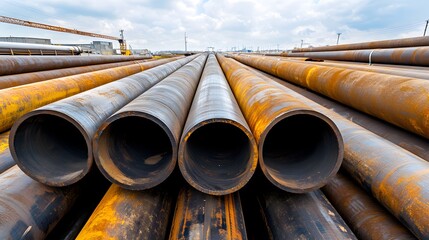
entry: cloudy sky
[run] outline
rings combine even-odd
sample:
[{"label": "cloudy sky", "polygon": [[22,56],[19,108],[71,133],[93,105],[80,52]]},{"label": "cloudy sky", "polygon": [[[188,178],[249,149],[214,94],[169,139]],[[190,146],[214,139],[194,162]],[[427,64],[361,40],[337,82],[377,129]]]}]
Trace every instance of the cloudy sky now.
[{"label": "cloudy sky", "polygon": [[[126,41],[135,49],[146,48],[152,51],[163,50],[184,50],[184,33],[188,34],[188,50],[207,50],[207,47],[213,47],[217,50],[226,50],[246,48],[251,50],[264,49],[289,49],[300,46],[302,39],[305,46],[319,46],[336,44],[337,32],[341,32],[340,43],[347,43],[407,37],[421,36],[427,19],[429,19],[429,0],[423,0],[278,0],[166,0],[69,0],[65,1],[53,0],[2,0],[0,4],[0,15],[114,36],[119,35],[119,30],[124,28]],[[8,24],[0,23],[0,36],[27,36],[53,39],[52,43],[88,43],[97,39],[64,33],[60,33]],[[118,47],[117,41],[113,46]]]}]

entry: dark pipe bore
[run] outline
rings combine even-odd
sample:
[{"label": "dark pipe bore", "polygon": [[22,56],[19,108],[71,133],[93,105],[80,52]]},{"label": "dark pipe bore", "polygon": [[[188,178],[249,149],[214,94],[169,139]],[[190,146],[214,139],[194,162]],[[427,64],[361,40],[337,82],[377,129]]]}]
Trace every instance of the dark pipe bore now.
[{"label": "dark pipe bore", "polygon": [[10,145],[12,154],[16,162],[26,174],[40,182],[53,186],[59,186],[68,185],[78,181],[89,171],[89,152],[88,145],[80,129],[73,124],[71,119],[66,119],[60,116],[43,113],[29,116],[18,125],[12,129],[12,136]]},{"label": "dark pipe bore", "polygon": [[316,189],[322,187],[338,170],[342,160],[342,152],[339,148],[342,143],[338,133],[333,130],[332,126],[323,119],[317,116],[310,114],[297,114],[282,119],[277,122],[270,128],[266,132],[265,138],[260,142],[260,156],[261,166],[265,174],[272,183],[286,191],[298,193]]},{"label": "dark pipe bore", "polygon": [[206,193],[218,195],[230,193],[235,191],[242,187],[250,178],[253,174],[252,168],[254,169],[252,158],[253,158],[252,143],[244,131],[237,126],[227,122],[211,122],[207,124],[203,122],[185,139],[183,150],[184,152],[183,156],[184,160],[179,162],[186,179],[195,187],[199,190]]},{"label": "dark pipe bore", "polygon": [[166,179],[174,168],[175,164],[173,156],[173,148],[174,144],[164,128],[157,123],[148,118],[139,116],[127,116],[113,121],[103,129],[95,146],[98,156],[96,159],[97,164],[105,176],[111,181],[127,189],[140,190],[150,188],[157,185]]}]

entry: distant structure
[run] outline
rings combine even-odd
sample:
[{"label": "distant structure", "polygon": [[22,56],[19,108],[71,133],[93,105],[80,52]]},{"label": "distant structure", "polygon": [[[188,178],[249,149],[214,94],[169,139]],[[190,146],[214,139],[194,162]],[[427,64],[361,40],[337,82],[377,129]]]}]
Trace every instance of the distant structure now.
[{"label": "distant structure", "polygon": [[0,42],[9,42],[22,43],[39,44],[43,44],[52,45],[51,40],[49,39],[40,38],[22,37],[15,37],[9,36],[11,37],[0,37]]},{"label": "distant structure", "polygon": [[116,54],[116,51],[114,51],[112,42],[104,41],[93,41],[92,43],[86,44],[62,44],[60,45],[67,46],[76,46],[80,47],[86,52],[94,54],[108,55],[112,55]]}]

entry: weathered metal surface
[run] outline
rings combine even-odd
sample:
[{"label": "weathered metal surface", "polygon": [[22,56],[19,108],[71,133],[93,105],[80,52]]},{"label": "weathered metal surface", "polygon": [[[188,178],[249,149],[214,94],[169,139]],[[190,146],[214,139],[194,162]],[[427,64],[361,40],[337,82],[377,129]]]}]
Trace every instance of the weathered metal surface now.
[{"label": "weathered metal surface", "polygon": [[3,89],[17,86],[27,84],[44,81],[52,79],[78,74],[106,69],[111,68],[129,65],[139,63],[138,61],[125,61],[127,62],[110,63],[85,66],[52,70],[43,71],[26,73],[10,75],[0,76],[0,89]]},{"label": "weathered metal surface", "polygon": [[382,240],[405,239],[416,239],[414,235],[407,229],[373,198],[343,174],[339,173],[322,189],[326,196],[345,221],[350,227],[359,239],[368,240],[375,239]]},{"label": "weathered metal surface", "polygon": [[52,186],[67,186],[80,180],[89,172],[93,164],[92,137],[104,120],[135,98],[192,59],[192,57],[168,63],[138,74],[133,75],[65,99],[45,106],[28,113],[16,121],[11,131],[10,142],[10,147],[12,155],[19,167],[28,175],[39,182]]},{"label": "weathered metal surface", "polygon": [[241,67],[236,61],[217,55],[223,70],[240,107],[259,145],[259,162],[262,170],[267,178],[275,185],[284,190],[297,193],[311,191],[319,188],[326,184],[336,173],[341,165],[343,153],[343,144],[341,135],[333,122],[326,116],[313,110],[287,93],[267,83],[251,72]]},{"label": "weathered metal surface", "polygon": [[95,134],[93,142],[95,160],[100,171],[112,182],[128,189],[141,190],[153,187],[161,183],[171,174],[175,167],[177,159],[177,152],[179,141],[193,97],[197,87],[207,56],[206,54],[202,54],[135,99],[110,117],[102,124]]},{"label": "weathered metal surface", "polygon": [[0,42],[0,55],[80,55],[83,51],[82,47],[74,46],[62,46],[58,45],[38,44],[23,43],[13,42]]},{"label": "weathered metal surface", "polygon": [[270,190],[264,190],[258,195],[258,199],[263,216],[271,239],[295,240],[296,239],[357,239],[356,237],[344,221],[320,190],[302,194],[296,194],[279,191],[277,188]]},{"label": "weathered metal surface", "polygon": [[290,57],[305,57],[313,59],[348,61],[357,62],[376,63],[395,64],[406,65],[425,66],[429,66],[429,47],[424,47],[395,48],[391,49],[378,49],[358,50],[342,51],[320,52],[287,53],[280,54],[281,56]]},{"label": "weathered metal surface", "polygon": [[0,174],[8,169],[14,165],[15,165],[15,163],[11,155],[9,148],[9,132],[5,132],[1,134],[0,135]]},{"label": "weathered metal surface", "polygon": [[[333,61],[315,62],[312,61],[311,63],[316,65],[336,67],[364,71],[378,73],[393,75],[413,78],[417,78],[429,80],[429,70],[405,68],[395,67],[398,65],[374,65],[368,66],[367,64],[359,63],[350,63]],[[292,60],[293,58],[289,59]]]},{"label": "weathered metal surface", "polygon": [[77,237],[76,240],[99,239],[144,239],[148,240],[159,239],[165,239],[169,217],[172,211],[173,197],[166,191],[158,189],[152,189],[144,191],[134,191],[123,189],[117,185],[113,184],[101,201]]},{"label": "weathered metal surface", "polygon": [[147,59],[147,57],[135,55],[131,56],[62,56],[0,56],[0,64],[2,67],[0,70],[0,75],[6,75],[30,72],[49,70],[55,69],[90,65],[108,63],[127,61],[140,60]]},{"label": "weathered metal surface", "polygon": [[254,72],[275,81],[280,84],[325,107],[337,113],[343,117],[388,140],[418,156],[429,162],[429,141],[423,137],[415,134],[393,125],[387,123],[381,120],[368,115],[359,111],[346,106],[328,98],[324,97],[300,87],[287,82],[268,74],[259,71],[246,66],[245,67]]},{"label": "weathered metal surface", "polygon": [[59,100],[93,88],[131,75],[156,66],[172,61],[172,59],[165,59],[154,61],[113,68],[75,75],[34,83],[7,89],[0,90],[0,132],[8,130],[18,118],[30,111],[37,108]]},{"label": "weathered metal surface", "polygon": [[237,191],[249,181],[253,174],[257,165],[258,154],[256,142],[252,134],[217,61],[215,55],[211,54],[208,58],[185,125],[180,143],[178,155],[178,163],[183,176],[190,185],[207,194],[222,195]]},{"label": "weathered metal surface", "polygon": [[239,193],[228,194],[223,196],[215,196],[202,193],[190,187],[183,187],[180,192],[177,200],[170,236],[171,240],[197,239],[226,240],[245,240],[247,237]]},{"label": "weathered metal surface", "polygon": [[352,50],[369,49],[392,48],[416,47],[419,46],[429,46],[429,36],[424,36],[422,37],[414,37],[410,38],[396,39],[377,41],[367,42],[348,44],[344,44],[318,47],[300,48],[292,50],[292,52],[316,52],[331,51]]},{"label": "weathered metal surface", "polygon": [[77,198],[81,188],[77,185],[63,188],[54,188],[43,185],[26,176],[16,165],[0,175],[0,239],[43,239],[55,226],[58,222],[69,210]]},{"label": "weathered metal surface", "polygon": [[274,86],[279,88],[303,102],[312,108],[317,110],[330,117],[338,127],[344,139],[344,160],[342,166],[363,188],[369,192],[398,219],[420,239],[429,238],[429,163],[404,149],[342,117],[334,112],[329,110],[293,91],[275,82],[268,78],[258,75],[263,79]]},{"label": "weathered metal surface", "polygon": [[347,105],[423,136],[429,139],[429,103],[428,99],[429,93],[429,82],[423,80],[390,75],[351,70],[340,68],[320,66],[312,64],[299,63],[290,61],[281,61],[268,57],[259,57],[247,55],[234,55],[233,58],[241,62],[269,73],[291,82],[320,93]]}]

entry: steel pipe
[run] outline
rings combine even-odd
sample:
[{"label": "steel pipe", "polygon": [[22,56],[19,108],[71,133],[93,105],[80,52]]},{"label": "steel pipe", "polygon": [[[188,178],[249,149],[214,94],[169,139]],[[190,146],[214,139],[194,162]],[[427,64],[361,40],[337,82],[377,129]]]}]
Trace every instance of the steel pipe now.
[{"label": "steel pipe", "polygon": [[171,59],[160,60],[142,63],[109,69],[69,76],[65,77],[16,87],[7,89],[0,90],[0,132],[8,130],[18,118],[30,111],[37,108],[59,100],[93,88],[131,75],[156,66],[157,66],[173,60]]},{"label": "steel pipe", "polygon": [[165,239],[169,217],[172,211],[173,201],[171,194],[166,191],[159,189],[152,189],[144,191],[132,191],[121,188],[117,185],[113,184],[110,188],[97,207],[77,237],[76,240],[97,239],[145,239],[149,240],[156,239]]},{"label": "steel pipe", "polygon": [[26,176],[16,165],[0,175],[0,217],[1,221],[0,228],[0,239],[43,239],[56,225],[60,220],[71,208],[81,191],[81,187],[77,185],[61,188],[52,188],[39,183]]},{"label": "steel pipe", "polygon": [[66,186],[74,183],[85,177],[91,169],[93,163],[92,142],[93,135],[105,119],[145,91],[191,60],[192,57],[178,60],[116,81],[82,93],[45,106],[28,113],[16,121],[11,131],[10,138],[10,149],[13,157],[20,168],[28,175],[39,182],[52,186]]},{"label": "steel pipe", "polygon": [[0,70],[0,75],[6,75],[23,73],[56,69],[82,66],[98,64],[110,63],[127,61],[140,60],[147,59],[147,57],[134,55],[132,56],[63,56],[0,56],[0,64],[2,67]]},{"label": "steel pipe", "polygon": [[331,51],[354,50],[369,49],[392,48],[416,47],[419,46],[429,46],[429,36],[424,36],[422,37],[417,37],[398,39],[387,40],[367,42],[348,44],[344,44],[318,47],[300,48],[292,50],[292,52],[316,52]]},{"label": "steel pipe", "polygon": [[178,163],[183,176],[190,185],[207,194],[222,195],[234,192],[243,187],[251,178],[257,165],[257,146],[253,136],[217,61],[215,55],[211,54],[208,58],[187,119],[180,142],[178,157]]},{"label": "steel pipe", "polygon": [[151,188],[163,182],[172,172],[176,165],[178,144],[194,94],[198,84],[207,55],[202,54],[172,74],[155,86],[129,103],[106,120],[97,131],[93,140],[94,156],[98,167],[107,179],[127,189],[140,190]]},{"label": "steel pipe", "polygon": [[[429,80],[429,74],[427,70],[423,70],[406,68],[399,68],[394,65],[374,65],[368,66],[361,63],[355,63],[333,62],[313,62],[312,60],[311,64],[323,66],[327,66],[343,68],[369,72],[386,74],[400,76],[413,78],[417,78]],[[292,61],[293,59],[287,59]]]},{"label": "steel pipe", "polygon": [[341,165],[343,154],[343,143],[341,135],[333,122],[326,116],[313,110],[295,98],[272,86],[242,67],[235,61],[217,54],[218,59],[234,94],[259,146],[259,162],[262,170],[267,178],[275,185],[284,190],[298,193],[311,191],[319,188],[326,184],[336,173]]},{"label": "steel pipe", "polygon": [[83,51],[82,47],[74,46],[62,46],[58,45],[38,44],[21,43],[13,42],[0,42],[0,53],[1,55],[5,54],[10,55],[18,55],[22,54],[27,55],[80,55]]},{"label": "steel pipe", "polygon": [[11,155],[9,148],[9,132],[5,132],[1,134],[0,135],[0,174],[2,173],[13,166],[15,163]]},{"label": "steel pipe", "polygon": [[72,68],[67,68],[55,70],[51,70],[19,74],[0,76],[0,89],[3,89],[23,85],[32,83],[39,82],[62,77],[84,73],[89,72],[112,68],[130,65],[132,64],[143,63],[138,61],[125,61],[127,62],[110,63],[85,66],[76,67]]},{"label": "steel pipe", "polygon": [[234,59],[246,64],[296,84],[320,93],[347,105],[384,120],[403,128],[423,136],[429,139],[429,121],[427,121],[429,114],[429,101],[426,99],[429,94],[429,82],[418,79],[360,71],[349,70],[347,69],[321,66],[311,64],[299,63],[288,61],[280,61],[267,57],[244,56],[233,55]]},{"label": "steel pipe", "polygon": [[266,226],[271,239],[282,239],[286,240],[305,239],[357,239],[356,237],[344,221],[320,190],[302,194],[296,194],[279,191],[277,188],[272,190],[263,190],[257,197]]},{"label": "steel pipe", "polygon": [[379,49],[358,50],[342,51],[320,52],[287,53],[282,53],[281,56],[290,57],[304,57],[317,60],[319,59],[326,60],[332,60],[345,61],[373,63],[398,64],[401,65],[429,66],[429,47],[411,47],[407,48]]},{"label": "steel pipe", "polygon": [[331,110],[345,118],[357,124],[391,142],[407,150],[425,160],[429,162],[429,141],[423,137],[410,132],[396,126],[390,124],[361,112],[353,109],[328,98],[324,97],[300,87],[277,78],[249,67],[245,65],[245,67],[254,72],[258,75],[269,78],[309,99]]},{"label": "steel pipe", "polygon": [[183,187],[180,192],[177,201],[170,234],[170,240],[181,239],[221,239],[242,240],[247,239],[247,237],[239,193],[228,194],[223,196],[218,196],[208,195],[189,187]]},{"label": "steel pipe", "polygon": [[401,239],[416,239],[416,237],[388,212],[373,198],[367,194],[364,190],[359,187],[350,179],[343,174],[337,172],[337,175],[322,189],[326,196],[345,221],[348,224],[359,239],[367,240],[376,239],[380,240]]},{"label": "steel pipe", "polygon": [[421,239],[429,238],[429,187],[429,163],[402,148],[342,117],[331,110],[327,109],[278,83],[261,75],[257,75],[262,79],[273,86],[278,88],[303,102],[312,108],[330,117],[337,125],[343,137],[345,150],[344,159],[342,166],[363,188],[369,192],[416,236]]}]

